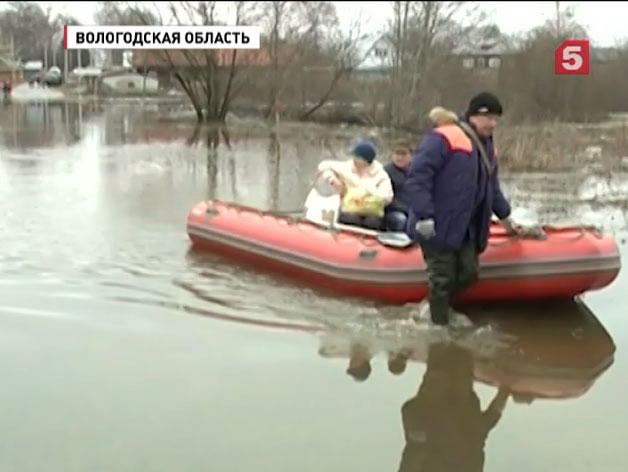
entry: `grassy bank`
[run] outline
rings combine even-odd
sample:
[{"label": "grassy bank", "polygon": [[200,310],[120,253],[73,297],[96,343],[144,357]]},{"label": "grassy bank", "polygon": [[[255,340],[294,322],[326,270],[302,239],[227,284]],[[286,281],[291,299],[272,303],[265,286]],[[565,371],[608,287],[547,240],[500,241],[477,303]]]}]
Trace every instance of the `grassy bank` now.
[{"label": "grassy bank", "polygon": [[601,171],[609,171],[628,167],[628,121],[619,121],[596,124],[575,124],[555,122],[536,125],[501,125],[495,136],[501,165],[512,171],[550,171],[555,172],[589,168]]},{"label": "grassy bank", "polygon": [[[576,170],[588,170],[605,173],[615,170],[628,169],[628,118],[591,124],[581,124],[556,122],[527,125],[504,122],[499,124],[495,138],[501,168],[507,171],[518,172],[558,172]],[[280,137],[285,138],[291,135],[319,136],[325,140],[329,139],[341,147],[358,138],[371,137],[378,147],[381,156],[387,155],[393,142],[402,139],[414,143],[420,142],[423,133],[419,133],[344,123],[322,121],[318,119],[310,122],[283,120],[276,124],[255,113],[242,113],[227,116],[226,129],[253,128],[264,134],[272,130]],[[159,121],[173,123],[187,122],[192,125],[195,121],[194,113],[179,109],[170,113],[164,113],[159,117]]]}]

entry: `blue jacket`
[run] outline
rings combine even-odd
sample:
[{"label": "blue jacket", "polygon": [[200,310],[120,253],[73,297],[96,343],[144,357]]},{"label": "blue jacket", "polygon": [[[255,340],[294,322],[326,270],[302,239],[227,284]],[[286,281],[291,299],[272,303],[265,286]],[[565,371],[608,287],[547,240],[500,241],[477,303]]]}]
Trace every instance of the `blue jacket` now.
[{"label": "blue jacket", "polygon": [[[475,241],[477,253],[483,253],[487,246],[492,215],[494,213],[502,220],[510,215],[511,207],[500,189],[496,156],[492,138],[484,139],[484,145],[494,170],[490,176],[475,145],[459,126],[450,121],[440,123],[428,133],[417,148],[409,169],[403,192],[403,198],[410,207],[407,230],[408,235],[413,239],[436,249],[458,250],[467,238]],[[433,218],[435,222],[435,236],[425,240],[414,230],[417,220]]]}]

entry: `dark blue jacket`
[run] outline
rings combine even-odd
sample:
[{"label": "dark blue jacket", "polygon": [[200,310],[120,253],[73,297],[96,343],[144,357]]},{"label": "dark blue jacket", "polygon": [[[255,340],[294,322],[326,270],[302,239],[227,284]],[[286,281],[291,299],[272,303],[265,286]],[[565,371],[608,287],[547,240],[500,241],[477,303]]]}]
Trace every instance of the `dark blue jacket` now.
[{"label": "dark blue jacket", "polygon": [[392,185],[394,196],[393,201],[385,208],[386,212],[394,211],[398,211],[408,214],[408,207],[402,198],[402,193],[407,176],[407,170],[396,166],[393,162],[391,162],[384,166],[384,170],[386,171],[390,178]]},{"label": "dark blue jacket", "polygon": [[[494,213],[501,219],[508,217],[511,211],[511,207],[500,189],[496,157],[492,138],[484,139],[485,148],[494,169],[489,177],[488,172],[475,145],[459,126],[453,123],[438,126],[428,133],[417,148],[408,172],[408,176],[403,191],[403,197],[410,207],[407,232],[411,238],[437,249],[457,250],[467,238],[474,239],[478,253],[482,253],[487,247],[492,215]],[[415,231],[415,224],[419,219],[434,218],[436,236],[425,240]]]}]

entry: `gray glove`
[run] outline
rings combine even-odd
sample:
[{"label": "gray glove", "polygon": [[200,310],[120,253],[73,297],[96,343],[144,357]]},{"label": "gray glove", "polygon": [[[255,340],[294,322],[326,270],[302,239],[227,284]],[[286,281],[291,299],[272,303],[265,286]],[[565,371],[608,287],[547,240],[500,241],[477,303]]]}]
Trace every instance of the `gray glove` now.
[{"label": "gray glove", "polygon": [[426,239],[432,238],[435,234],[435,224],[433,219],[427,219],[416,222],[415,229],[420,235]]},{"label": "gray glove", "polygon": [[501,220],[500,221],[505,230],[508,235],[514,235],[518,233],[518,229],[515,224],[513,220],[509,217]]}]

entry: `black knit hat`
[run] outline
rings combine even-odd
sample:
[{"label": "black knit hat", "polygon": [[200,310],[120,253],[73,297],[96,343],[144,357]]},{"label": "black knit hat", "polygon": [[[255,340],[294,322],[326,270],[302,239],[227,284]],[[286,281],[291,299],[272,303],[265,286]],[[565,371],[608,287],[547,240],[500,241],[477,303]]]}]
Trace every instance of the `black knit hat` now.
[{"label": "black knit hat", "polygon": [[501,116],[503,112],[502,106],[498,98],[494,95],[488,92],[483,92],[476,95],[470,100],[466,115],[468,117],[479,114],[493,114]]}]

